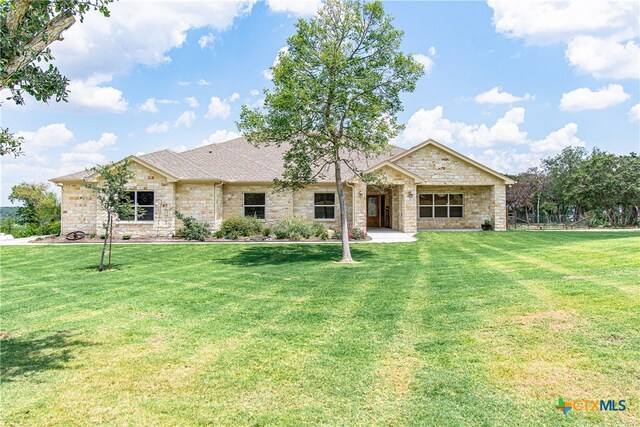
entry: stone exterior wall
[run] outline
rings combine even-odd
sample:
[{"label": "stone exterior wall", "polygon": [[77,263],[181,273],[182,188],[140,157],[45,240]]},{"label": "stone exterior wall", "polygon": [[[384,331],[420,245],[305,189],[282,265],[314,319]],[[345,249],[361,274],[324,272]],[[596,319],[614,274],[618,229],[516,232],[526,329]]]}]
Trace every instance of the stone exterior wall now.
[{"label": "stone exterior wall", "polygon": [[64,235],[74,231],[83,231],[86,233],[97,233],[96,226],[96,200],[92,190],[84,187],[82,183],[70,183],[62,185],[61,196],[61,234]]},{"label": "stone exterior wall", "polygon": [[[335,194],[335,219],[317,219],[321,222],[328,228],[335,228],[340,226],[340,207],[336,185],[324,184],[315,184],[306,187],[293,193],[293,216],[310,220],[316,220],[314,217],[315,213],[314,204],[314,193],[322,193],[327,192]],[[344,185],[343,187],[345,196],[345,200],[347,208],[347,220],[349,225],[353,224],[352,197],[353,193],[351,187]]]},{"label": "stone exterior wall", "polygon": [[[486,220],[493,220],[492,201],[492,187],[488,186],[417,186],[417,193],[439,194],[440,193],[458,193],[463,194],[463,218],[417,218],[417,229],[480,229],[482,223]],[[418,208],[419,198],[416,198],[416,211],[419,212]]]},{"label": "stone exterior wall", "polygon": [[[134,176],[127,186],[130,190],[147,191],[154,191],[154,221],[119,221],[114,223],[114,236],[120,237],[126,233],[135,237],[164,237],[173,236],[176,230],[175,217],[175,184],[167,181],[165,177],[149,169],[134,162],[129,168],[133,172]],[[96,216],[96,221],[99,230],[106,221],[106,212],[97,209]]]},{"label": "stone exterior wall", "polygon": [[496,177],[434,146],[428,145],[396,161],[396,164],[421,177],[430,185],[504,185],[504,182]]},{"label": "stone exterior wall", "polygon": [[[260,185],[226,184],[222,186],[222,219],[234,215],[242,215],[244,211],[244,193],[265,193],[265,225],[271,227],[277,222],[287,217],[296,217],[314,221],[314,192],[334,192],[336,196],[336,215],[334,220],[319,220],[328,228],[334,228],[339,226],[340,218],[339,202],[335,185],[325,184],[315,184],[294,192],[289,190],[277,191],[268,184]],[[352,189],[346,185],[344,188],[347,207],[348,223],[352,224]]]},{"label": "stone exterior wall", "polygon": [[[366,229],[366,194],[385,194],[386,205],[390,207],[392,228],[406,232],[414,232],[419,229],[446,228],[478,228],[486,218],[493,221],[496,230],[506,230],[505,207],[505,185],[503,181],[489,173],[434,146],[428,145],[394,162],[398,166],[426,180],[417,185],[413,177],[401,170],[386,166],[380,169],[386,174],[389,186],[382,190],[376,190],[359,181],[344,187],[349,225]],[[295,192],[289,191],[275,191],[270,184],[254,184],[174,183],[167,180],[164,176],[134,162],[131,167],[134,177],[129,188],[144,191],[155,191],[154,222],[122,221],[115,224],[115,235],[130,234],[134,236],[163,237],[174,235],[181,222],[175,219],[175,210],[208,223],[213,231],[219,229],[223,219],[233,215],[243,215],[243,192],[266,192],[266,212],[265,225],[272,226],[281,219],[291,216],[314,220],[314,192],[336,192],[336,217],[332,220],[321,220],[328,227],[339,227],[340,210],[335,185],[327,184],[316,184]],[[99,233],[107,215],[98,211],[92,191],[83,187],[81,183],[65,183],[62,190],[62,233],[79,230]],[[418,196],[421,193],[464,193],[464,217],[459,219],[449,218],[418,219]]]},{"label": "stone exterior wall", "polygon": [[[214,183],[177,183],[175,198],[176,210],[186,216],[190,216],[208,224],[211,230],[215,230],[219,229],[222,218],[222,206],[223,202],[221,185],[217,185]],[[183,225],[181,220],[176,219],[176,230],[180,229]]]}]

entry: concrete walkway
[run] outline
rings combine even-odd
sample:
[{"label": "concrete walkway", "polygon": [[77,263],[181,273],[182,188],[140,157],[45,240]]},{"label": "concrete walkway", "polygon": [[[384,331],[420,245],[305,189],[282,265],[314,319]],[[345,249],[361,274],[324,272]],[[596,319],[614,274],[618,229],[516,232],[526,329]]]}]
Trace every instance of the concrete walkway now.
[{"label": "concrete walkway", "polygon": [[414,242],[417,240],[414,232],[413,234],[385,228],[371,228],[367,230],[367,234],[373,239],[365,243],[399,243]]}]

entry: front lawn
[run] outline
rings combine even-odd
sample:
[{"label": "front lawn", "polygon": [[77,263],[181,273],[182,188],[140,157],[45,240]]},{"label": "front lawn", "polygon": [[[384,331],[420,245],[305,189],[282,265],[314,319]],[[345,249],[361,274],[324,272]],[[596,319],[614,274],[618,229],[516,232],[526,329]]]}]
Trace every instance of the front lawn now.
[{"label": "front lawn", "polygon": [[[417,244],[352,244],[356,265],[338,265],[339,245],[115,245],[113,272],[97,273],[100,247],[96,245],[1,247],[1,424],[6,425],[298,425],[302,424],[470,426],[487,425],[637,425],[640,421],[640,238],[639,232],[510,232],[504,233],[421,233]],[[559,399],[626,399],[626,412],[560,412],[554,408]]]}]

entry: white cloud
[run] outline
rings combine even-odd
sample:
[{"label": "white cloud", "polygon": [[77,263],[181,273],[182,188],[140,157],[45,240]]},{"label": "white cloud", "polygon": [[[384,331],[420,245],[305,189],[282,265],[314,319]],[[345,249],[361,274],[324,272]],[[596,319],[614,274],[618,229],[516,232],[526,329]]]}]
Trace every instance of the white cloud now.
[{"label": "white cloud", "polygon": [[165,121],[160,123],[155,123],[145,128],[145,132],[149,134],[165,133],[168,131],[169,127],[169,122]]},{"label": "white cloud", "polygon": [[470,157],[479,162],[495,170],[505,173],[518,173],[539,165],[542,159],[557,154],[563,149],[570,146],[575,146],[584,147],[585,143],[576,136],[578,129],[577,125],[573,123],[568,123],[563,128],[552,132],[543,139],[531,142],[529,146],[529,151],[519,151],[514,148],[508,148],[502,149],[490,148],[484,151],[479,155],[471,155]]},{"label": "white cloud", "polygon": [[575,112],[575,111],[604,109],[621,103],[630,98],[630,95],[626,93],[621,85],[616,84],[612,84],[607,87],[603,87],[597,91],[592,91],[588,88],[580,88],[567,93],[563,93],[560,104],[561,111],[568,111]]},{"label": "white cloud", "polygon": [[568,61],[581,72],[591,74],[597,78],[626,79],[640,78],[640,46],[634,41],[628,41],[625,43],[619,43],[612,40],[600,39],[590,36],[581,36],[575,38],[569,42],[566,52],[566,56]]},{"label": "white cloud", "polygon": [[585,143],[576,136],[578,129],[577,123],[568,123],[561,129],[552,132],[544,138],[540,140],[534,141],[531,144],[531,151],[535,153],[556,153],[569,146],[579,146],[584,147]]},{"label": "white cloud", "polygon": [[634,122],[640,121],[640,103],[634,106],[628,111],[629,121]]},{"label": "white cloud", "polygon": [[124,73],[137,63],[152,66],[170,62],[170,58],[167,54],[170,50],[182,46],[186,39],[188,30],[207,27],[220,31],[230,28],[235,19],[248,14],[256,0],[179,2],[169,1],[157,1],[152,4],[142,1],[127,1],[123,0],[109,5],[111,15],[108,19],[97,13],[88,13],[83,23],[77,23],[64,33],[65,42],[52,44],[53,52],[58,66],[74,79],[85,79],[97,72],[113,74]]},{"label": "white cloud", "polygon": [[142,104],[138,105],[138,109],[142,111],[150,112],[154,113],[159,111],[157,104],[167,105],[172,104],[179,104],[179,102],[175,100],[167,99],[161,99],[149,98]]},{"label": "white cloud", "polygon": [[488,0],[488,4],[493,10],[493,23],[497,31],[511,38],[524,38],[528,43],[541,45],[559,42],[566,42],[579,35],[605,35],[621,39],[635,37],[639,27],[637,18],[639,9],[637,2],[629,1],[605,0],[590,1],[586,4],[584,0],[540,0],[532,1]]},{"label": "white cloud", "polygon": [[207,145],[209,144],[222,142],[237,138],[241,136],[239,133],[233,131],[223,130],[217,130],[211,134],[210,134],[208,138],[202,141],[201,146]]},{"label": "white cloud", "polygon": [[208,81],[204,79],[200,79],[197,81],[197,85],[202,86],[208,86],[212,84]]},{"label": "white cloud", "polygon": [[195,112],[191,111],[184,111],[176,120],[174,124],[174,127],[184,126],[185,127],[191,127],[196,118],[196,116]]},{"label": "white cloud", "polygon": [[507,104],[530,100],[534,98],[528,92],[523,96],[516,96],[504,91],[503,92],[501,87],[497,86],[485,92],[478,95],[474,98],[477,104]]},{"label": "white cloud", "polygon": [[286,13],[298,16],[309,16],[314,15],[321,4],[321,0],[267,0],[267,5],[272,12],[281,13]]},{"label": "white cloud", "polygon": [[36,154],[43,150],[50,148],[64,146],[73,139],[74,135],[71,131],[67,129],[65,123],[55,123],[41,127],[34,132],[28,131],[24,131],[16,132],[16,136],[24,138],[24,144],[21,146],[25,155],[29,155]]},{"label": "white cloud", "polygon": [[[510,109],[491,126],[484,124],[469,124],[462,122],[455,122],[443,117],[443,106],[438,106],[431,110],[421,109],[412,115],[405,129],[395,142],[402,146],[411,146],[431,138],[448,145],[459,145],[467,147],[483,147],[488,148],[479,155],[471,155],[471,157],[492,168],[502,172],[518,172],[538,164],[541,158],[554,154],[569,146],[585,146],[584,142],[577,137],[578,126],[574,123],[569,123],[560,129],[549,133],[546,137],[538,140],[529,139],[526,132],[520,129],[525,120],[525,109],[520,107]],[[509,148],[501,148],[497,146],[506,146]]]},{"label": "white cloud", "polygon": [[185,87],[190,85],[191,83],[187,81],[178,81],[177,84],[178,86]]},{"label": "white cloud", "polygon": [[528,152],[520,152],[514,149],[497,149],[491,148],[484,151],[479,155],[470,155],[471,158],[501,173],[510,173],[515,174],[526,170],[532,167],[538,166],[542,158],[541,154]]},{"label": "white cloud", "polygon": [[260,94],[260,91],[256,89],[254,89],[250,91],[250,95],[252,96],[256,96]]},{"label": "white cloud", "polygon": [[79,169],[93,165],[106,162],[108,158],[101,152],[106,148],[115,146],[117,142],[117,136],[113,133],[103,133],[98,140],[90,140],[84,143],[78,144],[68,152],[62,153],[60,159],[65,164],[72,164]]},{"label": "white cloud", "polygon": [[489,0],[488,4],[494,10],[493,23],[497,31],[511,38],[522,38],[528,43],[542,45],[553,43],[563,43],[567,45],[565,54],[569,62],[580,72],[589,73],[598,78],[639,78],[640,49],[635,41],[640,31],[640,3],[635,1],[600,0],[585,2],[581,0],[543,0],[531,1]]},{"label": "white cloud", "polygon": [[437,54],[437,50],[436,50],[435,46],[431,46],[428,50],[429,55],[433,56],[432,57],[436,55]]},{"label": "white cloud", "polygon": [[444,110],[442,106],[438,106],[431,110],[421,109],[411,116],[404,131],[397,139],[397,143],[404,146],[410,146],[431,138],[446,144],[452,144],[459,142],[466,146],[473,147],[488,147],[500,143],[522,144],[527,142],[527,133],[519,129],[519,125],[524,122],[525,108],[513,108],[506,112],[504,116],[498,119],[494,125],[490,127],[484,124],[478,125],[474,124],[470,125],[462,122],[453,122],[443,117]]},{"label": "white cloud", "polygon": [[103,75],[95,75],[86,80],[72,80],[68,86],[69,94],[69,103],[73,105],[90,108],[107,112],[123,112],[127,110],[128,106],[128,102],[124,99],[122,91],[112,87],[99,86],[100,84],[111,80],[111,76]]},{"label": "white cloud", "polygon": [[205,116],[207,118],[213,119],[214,118],[220,118],[225,119],[229,118],[231,109],[231,104],[239,98],[239,94],[235,92],[227,98],[223,100],[215,96],[211,97],[207,112]]},{"label": "white cloud", "polygon": [[216,37],[211,33],[209,33],[199,38],[198,43],[201,49],[204,49],[207,45],[211,44],[215,41]]},{"label": "white cloud", "polygon": [[262,73],[263,77],[269,80],[272,80],[273,78],[272,68],[276,66],[278,64],[280,57],[281,54],[285,55],[288,54],[289,49],[288,46],[283,46],[285,47],[280,48],[277,55],[276,56],[270,69],[263,70]]},{"label": "white cloud", "polygon": [[419,63],[424,67],[426,74],[430,73],[432,68],[434,64],[434,61],[429,57],[423,54],[414,54],[413,57],[414,60]]},{"label": "white cloud", "polygon": [[143,103],[139,105],[138,104],[138,109],[142,111],[144,111],[154,113],[159,111],[156,105],[156,101],[155,98],[149,98]]},{"label": "white cloud", "polygon": [[186,97],[185,100],[190,108],[198,108],[200,104],[196,97]]}]

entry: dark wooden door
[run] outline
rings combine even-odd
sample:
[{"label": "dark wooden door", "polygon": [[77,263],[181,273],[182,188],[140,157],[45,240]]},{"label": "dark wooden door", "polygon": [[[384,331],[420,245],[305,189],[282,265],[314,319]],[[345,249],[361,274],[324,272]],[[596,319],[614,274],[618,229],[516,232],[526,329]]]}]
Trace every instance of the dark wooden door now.
[{"label": "dark wooden door", "polygon": [[367,227],[381,227],[380,216],[381,211],[380,200],[380,195],[367,195]]}]

